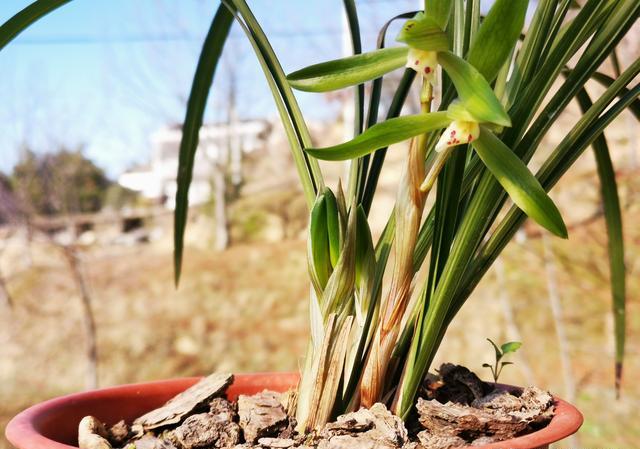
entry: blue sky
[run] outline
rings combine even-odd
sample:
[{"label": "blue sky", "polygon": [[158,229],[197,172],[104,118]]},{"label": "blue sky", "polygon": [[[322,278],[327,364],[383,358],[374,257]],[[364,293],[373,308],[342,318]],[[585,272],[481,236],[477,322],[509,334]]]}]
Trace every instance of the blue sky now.
[{"label": "blue sky", "polygon": [[[114,176],[133,164],[145,162],[149,155],[149,134],[163,125],[181,121],[200,47],[218,3],[214,0],[74,0],[44,18],[19,36],[0,53],[0,170],[7,172],[19,158],[21,142],[26,142],[37,151],[48,151],[61,145],[72,147],[84,144],[88,156]],[[272,39],[272,43],[286,71],[291,71],[304,65],[341,56],[341,0],[256,0],[248,2]],[[223,106],[229,72],[233,71],[239,84],[239,111],[242,118],[276,116],[269,92],[251,50],[239,28],[234,27],[223,65],[219,68],[207,111],[207,120],[223,119]],[[378,28],[391,16],[420,7],[420,0],[362,0],[357,2],[360,10],[365,50],[373,48]],[[335,116],[337,105],[318,95],[302,94],[298,97],[308,118],[329,119]],[[0,5],[0,21],[4,21],[28,4],[29,0],[1,0]]]}]

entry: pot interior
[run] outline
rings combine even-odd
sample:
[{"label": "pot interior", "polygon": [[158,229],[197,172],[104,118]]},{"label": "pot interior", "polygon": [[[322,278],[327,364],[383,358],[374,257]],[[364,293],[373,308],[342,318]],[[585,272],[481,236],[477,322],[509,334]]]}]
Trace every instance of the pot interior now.
[{"label": "pot interior", "polygon": [[[77,425],[84,416],[93,415],[108,426],[110,426],[123,419],[128,423],[145,413],[162,405],[176,395],[197,382],[200,378],[181,379],[115,387],[58,398],[35,407],[31,422],[34,429],[44,437],[59,443],[77,446]],[[239,394],[251,395],[266,389],[282,392],[297,384],[298,375],[294,373],[282,373],[277,375],[261,374],[239,374],[227,391],[227,397],[231,400],[235,400]]]}]

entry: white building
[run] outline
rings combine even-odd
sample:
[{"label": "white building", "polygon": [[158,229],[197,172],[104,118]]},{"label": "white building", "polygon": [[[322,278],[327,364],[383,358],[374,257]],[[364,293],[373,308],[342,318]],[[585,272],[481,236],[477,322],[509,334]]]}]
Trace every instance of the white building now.
[{"label": "white building", "polygon": [[[263,148],[267,139],[271,133],[271,125],[266,120],[253,120],[249,121],[240,121],[232,125],[226,124],[208,124],[201,127],[199,144],[194,163],[193,177],[189,192],[189,202],[193,205],[202,204],[210,199],[212,192],[212,177],[217,165],[228,165],[234,183],[240,183],[242,175],[241,168],[242,155]],[[179,156],[179,149],[182,132],[180,125],[160,129],[151,136],[152,156],[148,169],[134,170],[123,173],[118,180],[121,186],[141,193],[144,197],[161,201],[168,208],[174,209],[177,186],[176,182]]]}]

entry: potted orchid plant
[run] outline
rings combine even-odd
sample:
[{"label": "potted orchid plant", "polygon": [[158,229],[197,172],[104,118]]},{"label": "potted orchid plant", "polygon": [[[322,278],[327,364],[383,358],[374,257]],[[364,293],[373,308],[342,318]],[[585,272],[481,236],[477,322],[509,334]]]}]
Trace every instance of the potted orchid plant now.
[{"label": "potted orchid plant", "polygon": [[[567,238],[567,228],[548,192],[590,146],[596,154],[609,240],[615,338],[616,387],[620,386],[625,336],[625,280],[620,209],[610,153],[603,131],[626,108],[640,116],[638,77],[640,58],[624,69],[616,63],[613,78],[599,71],[638,18],[640,5],[636,0],[588,0],[580,4],[570,0],[539,0],[527,26],[528,0],[496,0],[484,16],[478,0],[425,0],[423,11],[410,11],[390,19],[380,31],[376,50],[363,54],[355,0],[344,0],[354,56],[326,62],[308,61],[311,65],[286,75],[265,33],[245,0],[222,0],[214,17],[197,66],[183,126],[175,217],[175,281],[179,282],[188,209],[188,194],[206,101],[225,42],[234,22],[243,29],[263,70],[285,130],[310,214],[308,239],[311,333],[299,383],[295,375],[237,379],[232,395],[265,387],[282,390],[296,384],[296,393],[288,407],[300,435],[324,428],[339,416],[382,403],[398,418],[407,423],[414,412],[436,353],[448,327],[483,276],[528,217],[559,238]],[[355,126],[353,139],[330,147],[314,147],[294,91],[326,92],[354,88]],[[395,206],[379,239],[374,240],[367,221],[389,145],[407,142],[403,173],[398,182]],[[566,107],[575,100],[584,113],[543,160],[535,173],[527,166]],[[38,0],[0,27],[0,49],[28,25],[67,1]],[[581,423],[580,415],[575,411],[562,431],[549,424],[552,434],[537,440],[513,440],[511,447],[539,447],[573,433]],[[350,161],[349,177],[336,186],[326,186],[318,161]],[[138,412],[158,404],[194,382],[171,384],[167,393],[144,393]],[[393,82],[384,75],[404,69],[388,111],[379,110],[383,84]],[[419,95],[421,111],[415,115],[400,114],[409,95]],[[389,46],[388,29],[392,22],[401,22],[397,45]],[[601,84],[605,90],[593,99],[585,87],[591,81]],[[32,447],[14,433],[9,436],[21,448]],[[425,272],[424,282],[416,283],[419,272]]]}]

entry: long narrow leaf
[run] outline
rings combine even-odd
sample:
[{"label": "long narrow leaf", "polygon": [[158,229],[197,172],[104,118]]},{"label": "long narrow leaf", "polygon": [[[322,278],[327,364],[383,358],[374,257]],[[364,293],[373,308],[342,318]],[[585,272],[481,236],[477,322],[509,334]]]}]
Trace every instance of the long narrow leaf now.
[{"label": "long narrow leaf", "polygon": [[328,224],[327,215],[327,202],[326,195],[319,195],[311,211],[309,222],[308,253],[308,266],[311,279],[317,294],[320,298],[331,273],[331,262]]},{"label": "long narrow leaf", "polygon": [[467,62],[450,52],[440,52],[438,55],[438,61],[451,79],[459,96],[462,103],[469,113],[479,122],[488,122],[503,126],[511,126],[511,120],[498,99],[482,74]]},{"label": "long narrow leaf", "polygon": [[523,27],[528,4],[528,0],[497,0],[490,10],[479,29],[477,34],[472,43],[467,58],[468,62],[476,68],[490,84],[493,81],[509,56],[519,37]]},{"label": "long narrow leaf", "polygon": [[[369,102],[366,121],[366,129],[377,123],[381,96],[382,95],[383,77],[374,79],[371,88],[371,92],[369,98]],[[370,172],[369,167],[371,156],[367,155],[363,157],[363,162],[360,168],[362,171],[358,188],[358,194],[357,203],[362,204],[366,211],[368,210],[366,204],[368,200],[365,195],[367,183],[370,176],[377,176],[376,171]],[[386,35],[389,27],[395,20],[402,19],[406,19],[414,16],[418,11],[405,13],[396,16],[387,21],[381,28],[378,34],[377,43],[377,49],[385,48]],[[402,83],[396,88],[396,94],[403,89]],[[414,70],[408,70],[408,73],[415,74]],[[404,77],[406,76],[407,70]]]},{"label": "long narrow leaf", "polygon": [[[631,67],[616,81],[609,95],[604,95],[600,97],[561,143],[539,171],[537,176],[545,190],[551,189],[578,158],[594,141],[612,121],[640,95],[640,86],[636,86],[608,109],[601,117],[597,115],[604,110],[614,96],[618,94],[621,87],[638,73],[638,67]],[[452,319],[503,249],[513,237],[526,218],[526,214],[516,207],[512,207],[505,217],[501,220],[492,236],[484,245],[479,254],[473,261],[473,266],[459,285],[456,294],[454,305],[448,313],[447,323]]]},{"label": "long narrow leaf", "polygon": [[445,112],[434,112],[436,113],[419,114],[389,119],[373,126],[352,140],[335,146],[322,148],[310,148],[304,150],[318,159],[327,160],[345,160],[364,155],[379,149],[408,139],[415,136],[446,127],[450,121]]},{"label": "long narrow leaf", "polygon": [[[614,322],[615,346],[615,381],[616,393],[619,394],[620,389],[624,357],[626,320],[626,280],[622,216],[615,173],[605,135],[601,134],[591,143],[594,151],[600,183],[602,200],[608,237],[608,251],[610,271],[610,281]],[[593,105],[588,93],[584,89],[578,93],[577,99],[583,112],[586,113]]]},{"label": "long narrow leaf", "polygon": [[[359,22],[355,0],[343,0],[343,3],[348,22],[352,45],[353,55],[362,54],[362,47]],[[348,181],[348,194],[349,198],[355,198],[357,203],[360,201],[361,193],[361,189],[364,182],[365,173],[365,164],[369,162],[359,158],[352,161]],[[364,103],[365,99],[364,82],[355,86],[354,93],[354,137],[358,135],[363,131],[364,121]]]},{"label": "long narrow leaf", "polygon": [[507,85],[508,103],[518,94],[523,84],[526,84],[535,73],[535,69],[542,63],[541,53],[544,45],[549,39],[548,32],[554,17],[558,0],[540,0],[528,28],[520,50],[517,55],[511,76]]},{"label": "long narrow leaf", "polygon": [[[610,2],[589,0],[583,7],[540,68],[531,82],[524,87],[518,101],[509,112],[514,122],[523,124],[517,129],[507,130],[504,137],[507,144],[512,145],[526,131],[526,135],[514,150],[523,160],[528,161],[548,129],[567,106],[591,75],[600,65],[636,19],[640,6],[639,2],[621,0],[621,5],[612,16],[598,13]],[[536,120],[528,127],[553,84],[569,60],[592,35],[588,30],[595,30],[596,34],[581,57],[571,75],[537,116]]]},{"label": "long narrow leaf", "polygon": [[[596,72],[592,75],[592,79],[596,81],[605,87],[609,87],[615,80],[609,76],[600,72]],[[628,109],[632,112],[636,119],[640,121],[640,99],[635,99],[631,104]],[[622,89],[621,96],[627,93],[629,89]]]},{"label": "long narrow leaf", "polygon": [[174,273],[176,286],[179,281],[181,272],[184,236],[187,220],[189,200],[188,194],[192,178],[194,162],[199,139],[199,132],[202,122],[208,96],[220,56],[233,21],[233,14],[222,4],[217,10],[202,48],[191,89],[182,131],[177,179],[176,206],[174,216]]},{"label": "long narrow leaf", "polygon": [[507,192],[516,205],[522,209],[527,215],[554,234],[567,239],[567,229],[556,206],[543,189],[540,184],[523,163],[505,144],[486,128],[482,128],[480,137],[472,145],[483,162]]},{"label": "long narrow leaf", "polygon": [[[424,344],[417,353],[415,364],[415,372],[424,374],[432,361],[444,331],[464,299],[454,300],[474,253],[480,244],[501,206],[501,186],[490,173],[484,173],[476,186],[459,229],[440,281],[434,294],[433,305],[423,323]],[[524,98],[515,104],[517,115],[512,112],[513,120],[517,125],[512,132],[508,130],[505,134],[512,145],[526,130],[532,117],[561,69],[557,64],[564,64],[584,43],[589,37],[589,32],[607,18],[597,14],[601,5],[597,0],[589,0],[554,48],[552,58],[547,60],[541,72],[545,72],[545,76],[539,75],[534,82],[526,86]],[[421,379],[419,374],[410,378],[405,378],[400,390],[401,395],[399,399],[401,415],[405,416],[411,408]],[[522,154],[533,153],[538,146],[539,140],[544,134],[548,119],[563,109],[561,107],[539,114],[544,123],[531,134],[532,142],[522,148]],[[636,17],[627,9],[632,4],[625,2],[626,19],[620,20],[619,16],[611,23],[607,23],[607,27],[617,27],[618,31],[605,45],[615,45]],[[565,101],[562,96],[556,101],[562,105]],[[465,289],[465,294],[459,298],[466,298],[469,291]]]},{"label": "long narrow leaf", "polygon": [[324,62],[307,67],[289,74],[287,78],[292,87],[299,90],[313,92],[325,92],[340,89],[374,79],[405,65],[408,51],[408,47],[391,47],[345,58]]},{"label": "long narrow leaf", "polygon": [[[547,190],[551,189],[584,151],[611,122],[615,118],[636,99],[640,93],[640,85],[637,85],[626,93],[620,100],[603,113],[610,103],[640,72],[640,60],[637,60],[600,96],[591,108],[586,112],[558,146],[536,175],[542,186]],[[457,303],[460,304],[461,298],[468,296],[498,255],[513,236],[526,217],[520,209],[513,207],[502,220],[489,240],[483,247],[482,251],[474,261],[474,268],[470,270],[472,274],[463,282]]]},{"label": "long narrow leaf", "polygon": [[238,19],[248,37],[262,67],[280,115],[287,128],[289,122],[295,133],[298,144],[289,139],[292,153],[294,157],[309,207],[313,204],[317,192],[322,191],[325,183],[317,160],[311,158],[306,154],[302,152],[302,148],[311,146],[311,137],[299,106],[291,88],[286,80],[286,76],[278,59],[267,37],[245,0],[222,0],[226,4],[232,2],[244,21]]},{"label": "long narrow leaf", "polygon": [[[360,29],[355,0],[343,0],[343,2],[348,21],[350,34],[352,43],[353,55],[362,54],[362,46],[360,33]],[[360,84],[356,86],[354,102],[355,102],[354,134],[357,135],[361,133],[363,128],[364,112],[364,84]]]},{"label": "long narrow leaf", "polygon": [[450,18],[453,1],[451,0],[425,0],[425,13],[435,21],[441,29],[445,29],[447,25]]},{"label": "long narrow leaf", "polygon": [[[369,213],[377,185],[381,170],[385,160],[387,147],[379,149],[374,153],[364,189],[362,203],[364,209],[367,214]],[[409,92],[413,81],[416,75],[415,71],[411,69],[406,69],[395,92],[386,117],[387,119],[396,117],[400,114]]]},{"label": "long narrow leaf", "polygon": [[0,51],[18,35],[32,24],[50,12],[67,3],[72,0],[37,0],[32,3],[20,11],[0,26]]}]

